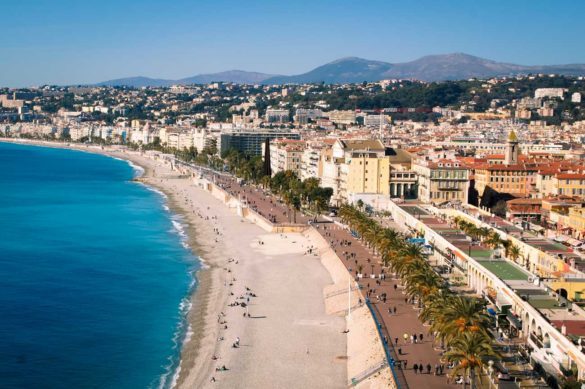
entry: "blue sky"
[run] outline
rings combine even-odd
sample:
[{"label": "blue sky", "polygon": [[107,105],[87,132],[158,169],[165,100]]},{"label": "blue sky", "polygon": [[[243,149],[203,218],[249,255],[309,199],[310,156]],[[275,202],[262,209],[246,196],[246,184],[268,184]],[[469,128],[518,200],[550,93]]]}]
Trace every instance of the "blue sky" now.
[{"label": "blue sky", "polygon": [[354,56],[391,62],[404,62],[429,54],[463,52],[499,61],[531,65],[540,64],[585,63],[585,0],[493,0],[487,1],[427,0],[293,1],[217,0],[213,1],[183,0],[23,0],[15,1],[1,0],[0,13],[0,86],[87,83],[135,75],[165,78],[180,78],[202,73],[238,69],[280,74],[297,74],[344,56]]}]

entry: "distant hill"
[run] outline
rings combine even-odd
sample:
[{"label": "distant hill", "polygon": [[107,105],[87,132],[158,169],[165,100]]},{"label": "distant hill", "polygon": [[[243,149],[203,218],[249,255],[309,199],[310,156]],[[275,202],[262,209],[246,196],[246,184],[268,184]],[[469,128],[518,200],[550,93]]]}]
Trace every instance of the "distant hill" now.
[{"label": "distant hill", "polygon": [[354,57],[343,58],[320,66],[305,73],[289,76],[275,75],[237,70],[208,74],[202,74],[178,80],[155,79],[144,77],[137,77],[125,78],[103,82],[97,85],[123,85],[136,87],[149,86],[167,86],[175,84],[197,84],[213,82],[227,82],[256,84],[317,83],[321,82],[330,83],[356,83],[366,81],[378,81],[384,79],[414,79],[428,81],[456,80],[474,78],[485,78],[497,76],[509,76],[523,74],[553,73],[562,75],[579,76],[585,76],[585,64],[554,65],[540,66],[529,66],[498,62],[462,53],[425,56],[413,61],[401,63],[392,63],[370,60]]},{"label": "distant hill", "polygon": [[338,83],[370,81],[376,81],[384,79],[414,79],[428,81],[456,80],[474,78],[482,78],[534,73],[553,73],[565,75],[585,75],[585,64],[541,66],[527,66],[498,62],[461,53],[426,56],[413,61],[395,64],[352,57],[341,59],[319,67],[301,75],[276,77],[267,79],[264,83],[292,83],[315,82]]},{"label": "distant hill", "polygon": [[306,73],[293,76],[279,76],[266,79],[263,83],[270,84],[299,83],[319,82],[332,83],[354,83],[366,81],[375,81],[380,80],[381,75],[390,70],[393,66],[392,64],[378,61],[372,61],[355,57],[346,57],[318,67]]},{"label": "distant hill", "polygon": [[473,78],[485,78],[497,76],[508,76],[521,74],[552,73],[567,75],[585,75],[585,65],[526,66],[493,61],[462,53],[455,53],[451,54],[426,56],[410,62],[396,64],[387,72],[382,75],[386,78],[413,78],[426,81],[457,80]]},{"label": "distant hill", "polygon": [[140,76],[136,77],[132,77],[116,79],[107,81],[101,82],[95,85],[102,86],[127,86],[134,87],[157,86],[167,86],[172,85],[172,80],[158,79],[151,78],[147,77]]},{"label": "distant hill", "polygon": [[202,74],[177,80],[156,79],[145,77],[134,77],[122,78],[103,82],[96,84],[99,86],[123,86],[138,87],[151,86],[155,87],[176,85],[199,84],[206,84],[212,82],[229,82],[243,84],[252,84],[261,83],[274,75],[255,72],[248,72],[240,70],[232,70],[223,72],[208,74]]},{"label": "distant hill", "polygon": [[228,71],[210,74],[202,74],[182,79],[175,81],[179,84],[203,84],[213,82],[229,82],[243,84],[252,84],[261,83],[265,80],[275,76],[273,75],[255,72],[250,72],[239,70]]}]

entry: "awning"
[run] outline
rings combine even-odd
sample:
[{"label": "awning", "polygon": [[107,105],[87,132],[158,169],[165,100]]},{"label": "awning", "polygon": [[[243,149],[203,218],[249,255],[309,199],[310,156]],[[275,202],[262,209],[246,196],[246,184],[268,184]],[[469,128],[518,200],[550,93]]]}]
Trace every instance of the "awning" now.
[{"label": "awning", "polygon": [[582,244],[582,242],[576,239],[572,238],[568,238],[567,241],[571,246],[577,246]]},{"label": "awning", "polygon": [[560,235],[562,236],[558,236],[553,239],[558,242],[563,242],[567,241],[568,237],[564,236]]},{"label": "awning", "polygon": [[515,327],[519,329],[523,328],[522,327],[522,324],[520,319],[519,319],[510,312],[509,311],[506,317],[510,323],[511,324]]},{"label": "awning", "polygon": [[496,316],[497,314],[497,312],[492,308],[487,308],[488,313],[493,316]]}]

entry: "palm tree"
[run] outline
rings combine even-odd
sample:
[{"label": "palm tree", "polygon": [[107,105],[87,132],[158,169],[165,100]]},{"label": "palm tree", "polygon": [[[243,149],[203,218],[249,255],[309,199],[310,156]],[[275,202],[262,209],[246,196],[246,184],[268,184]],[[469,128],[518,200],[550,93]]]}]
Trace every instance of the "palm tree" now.
[{"label": "palm tree", "polygon": [[521,251],[519,247],[515,245],[511,244],[512,245],[508,248],[508,252],[507,256],[516,263],[519,257],[521,257]]},{"label": "palm tree", "polygon": [[[482,358],[496,355],[491,345],[490,339],[482,333],[474,332],[469,333],[465,333],[453,340],[450,344],[450,348],[445,354],[446,359],[450,362],[455,362],[456,364],[452,372],[454,376],[463,370],[463,375],[470,377],[471,388],[475,388],[475,379],[478,374],[481,381],[481,371],[484,364]],[[466,388],[466,380],[464,379],[463,387]]]},{"label": "palm tree", "polygon": [[497,232],[492,230],[489,234],[487,238],[484,243],[489,247],[493,248],[491,249],[496,249],[502,242],[501,238]]},{"label": "palm tree", "polygon": [[462,333],[473,332],[479,332],[488,336],[488,329],[490,322],[490,318],[485,312],[485,303],[479,299],[465,296],[455,295],[447,300],[443,314],[434,321],[431,328],[439,333],[439,338],[443,339],[448,343]]}]

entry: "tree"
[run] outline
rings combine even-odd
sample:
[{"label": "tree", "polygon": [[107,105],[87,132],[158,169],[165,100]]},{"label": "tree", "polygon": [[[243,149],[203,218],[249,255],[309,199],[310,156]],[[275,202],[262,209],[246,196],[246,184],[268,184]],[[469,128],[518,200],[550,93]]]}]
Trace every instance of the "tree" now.
[{"label": "tree", "polygon": [[[452,341],[450,345],[450,349],[445,354],[446,360],[457,363],[451,373],[455,376],[463,370],[463,375],[470,377],[471,388],[475,388],[475,378],[479,375],[481,381],[481,370],[484,364],[482,359],[486,356],[495,356],[491,343],[489,338],[483,334],[478,332],[466,333]],[[466,379],[462,387],[466,388]]]},{"label": "tree", "polygon": [[515,262],[521,257],[521,251],[519,247],[515,245],[511,244],[512,245],[508,248],[508,252],[507,256],[512,260]]},{"label": "tree", "polygon": [[265,144],[264,157],[264,161],[262,171],[262,175],[265,176],[271,176],[272,174],[271,166],[270,153],[270,139],[266,137]]},{"label": "tree", "polygon": [[492,212],[497,215],[502,217],[506,217],[507,209],[507,202],[504,200],[499,200],[496,204],[492,209]]}]

